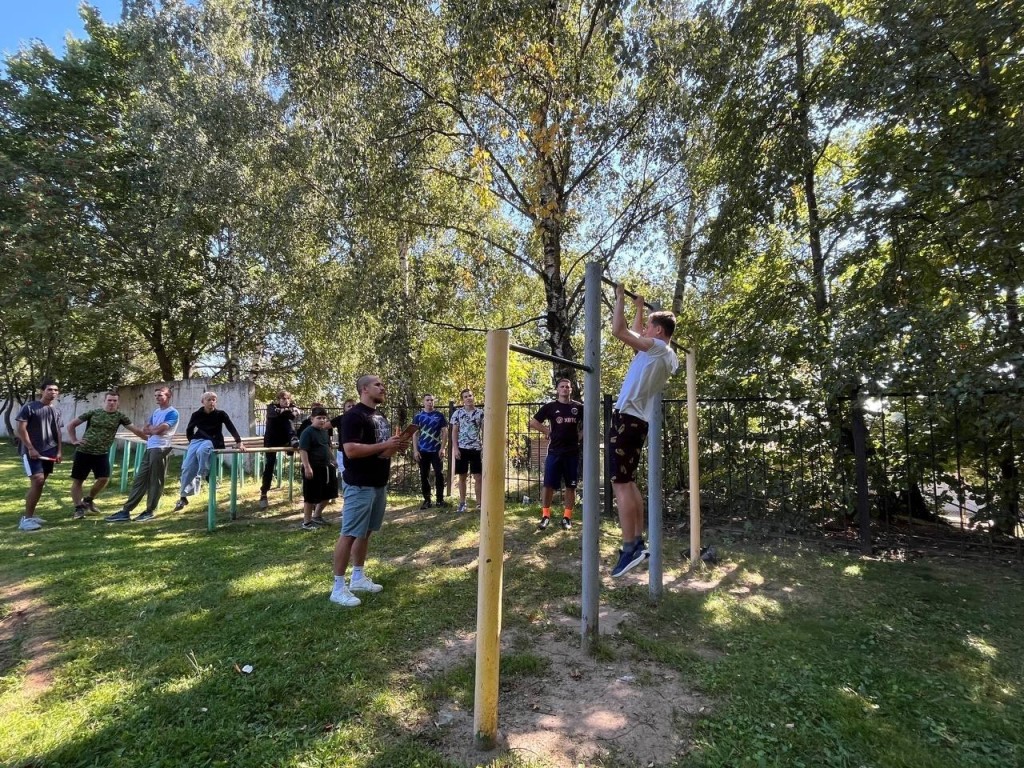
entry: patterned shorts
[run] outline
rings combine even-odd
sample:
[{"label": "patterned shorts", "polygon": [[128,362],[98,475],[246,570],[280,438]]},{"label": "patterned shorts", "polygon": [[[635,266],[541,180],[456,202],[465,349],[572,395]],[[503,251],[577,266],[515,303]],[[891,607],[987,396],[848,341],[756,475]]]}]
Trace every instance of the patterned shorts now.
[{"label": "patterned shorts", "polygon": [[607,448],[610,453],[610,482],[615,483],[626,483],[635,482],[637,470],[648,431],[648,422],[631,415],[613,411],[607,437]]}]

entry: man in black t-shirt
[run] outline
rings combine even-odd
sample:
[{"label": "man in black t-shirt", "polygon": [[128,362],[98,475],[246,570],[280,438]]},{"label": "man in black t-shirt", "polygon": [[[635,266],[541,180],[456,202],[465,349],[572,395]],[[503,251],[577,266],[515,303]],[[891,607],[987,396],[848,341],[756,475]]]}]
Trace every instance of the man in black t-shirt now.
[{"label": "man in black t-shirt", "polygon": [[[386,418],[376,410],[386,399],[386,388],[377,375],[364,375],[357,380],[357,388],[360,401],[343,415],[340,425],[340,443],[344,458],[344,503],[341,533],[334,551],[334,585],[330,597],[331,602],[348,607],[357,606],[362,602],[353,592],[379,593],[384,589],[363,573],[370,535],[382,526],[386,504],[386,488],[390,473],[390,459],[396,453],[408,447],[409,440],[392,434]],[[353,568],[350,584],[346,585],[345,575],[351,557]]]},{"label": "man in black t-shirt", "polygon": [[56,404],[60,388],[51,379],[42,382],[40,399],[24,404],[16,418],[19,449],[26,475],[29,479],[29,489],[26,495],[25,512],[19,523],[19,529],[23,531],[40,530],[43,520],[34,513],[42,493],[44,485],[55,464],[62,461],[62,443],[61,432],[64,426],[61,414]]},{"label": "man in black t-shirt", "polygon": [[557,399],[542,406],[529,422],[529,427],[545,434],[549,439],[548,453],[546,458],[542,496],[542,516],[537,530],[545,530],[550,523],[551,505],[555,490],[565,484],[564,509],[561,525],[563,529],[569,530],[575,501],[575,491],[578,481],[580,439],[583,422],[583,405],[571,399],[572,383],[564,378],[559,380],[556,386]]}]

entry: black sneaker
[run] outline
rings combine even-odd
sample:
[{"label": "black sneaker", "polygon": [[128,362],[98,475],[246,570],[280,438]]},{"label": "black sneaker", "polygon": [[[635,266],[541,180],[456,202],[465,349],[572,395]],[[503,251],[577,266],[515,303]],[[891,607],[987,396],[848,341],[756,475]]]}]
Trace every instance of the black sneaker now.
[{"label": "black sneaker", "polygon": [[73,517],[74,520],[84,519],[86,514],[86,506],[84,503],[75,506]]},{"label": "black sneaker", "polygon": [[115,523],[130,522],[131,520],[130,512],[123,510],[119,510],[119,511],[104,518],[104,521],[110,523]]},{"label": "black sneaker", "polygon": [[94,499],[90,497],[85,497],[83,500],[83,504],[85,507],[87,512],[93,514],[100,514],[100,512],[96,506],[95,507]]},{"label": "black sneaker", "polygon": [[572,525],[571,519],[567,517],[563,517],[561,521],[561,525],[562,529],[567,531],[571,529]]},{"label": "black sneaker", "polygon": [[133,518],[132,517],[132,522],[145,522],[152,521],[155,517],[155,513],[151,511],[147,510],[141,513]]},{"label": "black sneaker", "polygon": [[436,504],[436,507],[444,509],[447,509],[451,507],[451,505],[449,502],[442,499],[439,499]]},{"label": "black sneaker", "polygon": [[543,516],[542,517],[537,526],[537,530],[545,530],[549,526],[550,522],[550,516]]},{"label": "black sneaker", "polygon": [[178,512],[182,510],[189,504],[189,500],[184,496],[179,498],[174,507],[172,511],[174,512]]},{"label": "black sneaker", "polygon": [[320,516],[316,516],[312,517],[311,521],[314,525],[318,527],[322,527],[328,525],[328,521],[325,520],[322,515]]},{"label": "black sneaker", "polygon": [[301,524],[301,529],[307,531],[317,530],[321,526],[318,526],[315,522],[311,520],[312,521],[306,521]]},{"label": "black sneaker", "polygon": [[422,502],[419,508],[420,510],[424,510],[432,508],[432,503],[428,500]]}]

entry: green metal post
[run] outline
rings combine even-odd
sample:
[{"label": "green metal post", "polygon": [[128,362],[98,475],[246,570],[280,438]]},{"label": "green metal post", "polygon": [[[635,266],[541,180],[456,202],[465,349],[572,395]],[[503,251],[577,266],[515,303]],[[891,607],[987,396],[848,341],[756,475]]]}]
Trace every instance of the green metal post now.
[{"label": "green metal post", "polygon": [[132,447],[133,443],[125,439],[122,451],[122,460],[120,476],[120,490],[123,494],[127,490],[128,484],[128,472],[131,461]]},{"label": "green metal post", "polygon": [[239,452],[235,451],[232,456],[231,463],[231,482],[230,505],[230,516],[233,521],[237,518],[237,487],[240,456]]},{"label": "green metal post", "polygon": [[214,532],[216,521],[216,504],[217,482],[217,473],[211,471],[208,486],[208,532]]},{"label": "green metal post", "polygon": [[289,502],[293,502],[293,494],[295,471],[295,454],[293,451],[290,456],[289,468]]}]

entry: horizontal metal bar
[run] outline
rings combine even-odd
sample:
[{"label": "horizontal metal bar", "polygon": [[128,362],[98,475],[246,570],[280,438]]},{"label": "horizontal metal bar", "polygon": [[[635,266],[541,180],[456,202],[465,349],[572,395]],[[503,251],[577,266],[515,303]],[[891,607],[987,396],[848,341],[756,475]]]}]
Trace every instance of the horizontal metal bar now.
[{"label": "horizontal metal bar", "polygon": [[[689,353],[690,349],[688,347],[681,345],[671,339],[669,343],[672,348],[685,353]],[[644,306],[653,311],[661,311],[661,304],[652,304],[644,299]],[[603,283],[613,287],[618,287],[619,284],[609,278],[602,275],[601,279]],[[625,295],[633,299],[641,298],[639,295],[623,287]]]},{"label": "horizontal metal bar", "polygon": [[571,368],[588,372],[592,372],[591,367],[568,359],[563,358],[530,348],[515,344],[509,344],[510,350],[529,356],[552,362],[561,364]]},{"label": "horizontal metal bar", "polygon": [[[618,287],[619,284],[607,277],[603,276],[601,277],[602,282],[612,287]],[[652,304],[645,300],[644,303],[646,307],[652,311],[660,311],[660,304]],[[623,285],[623,288],[625,295],[633,299],[641,298],[639,295],[627,289]]]}]

